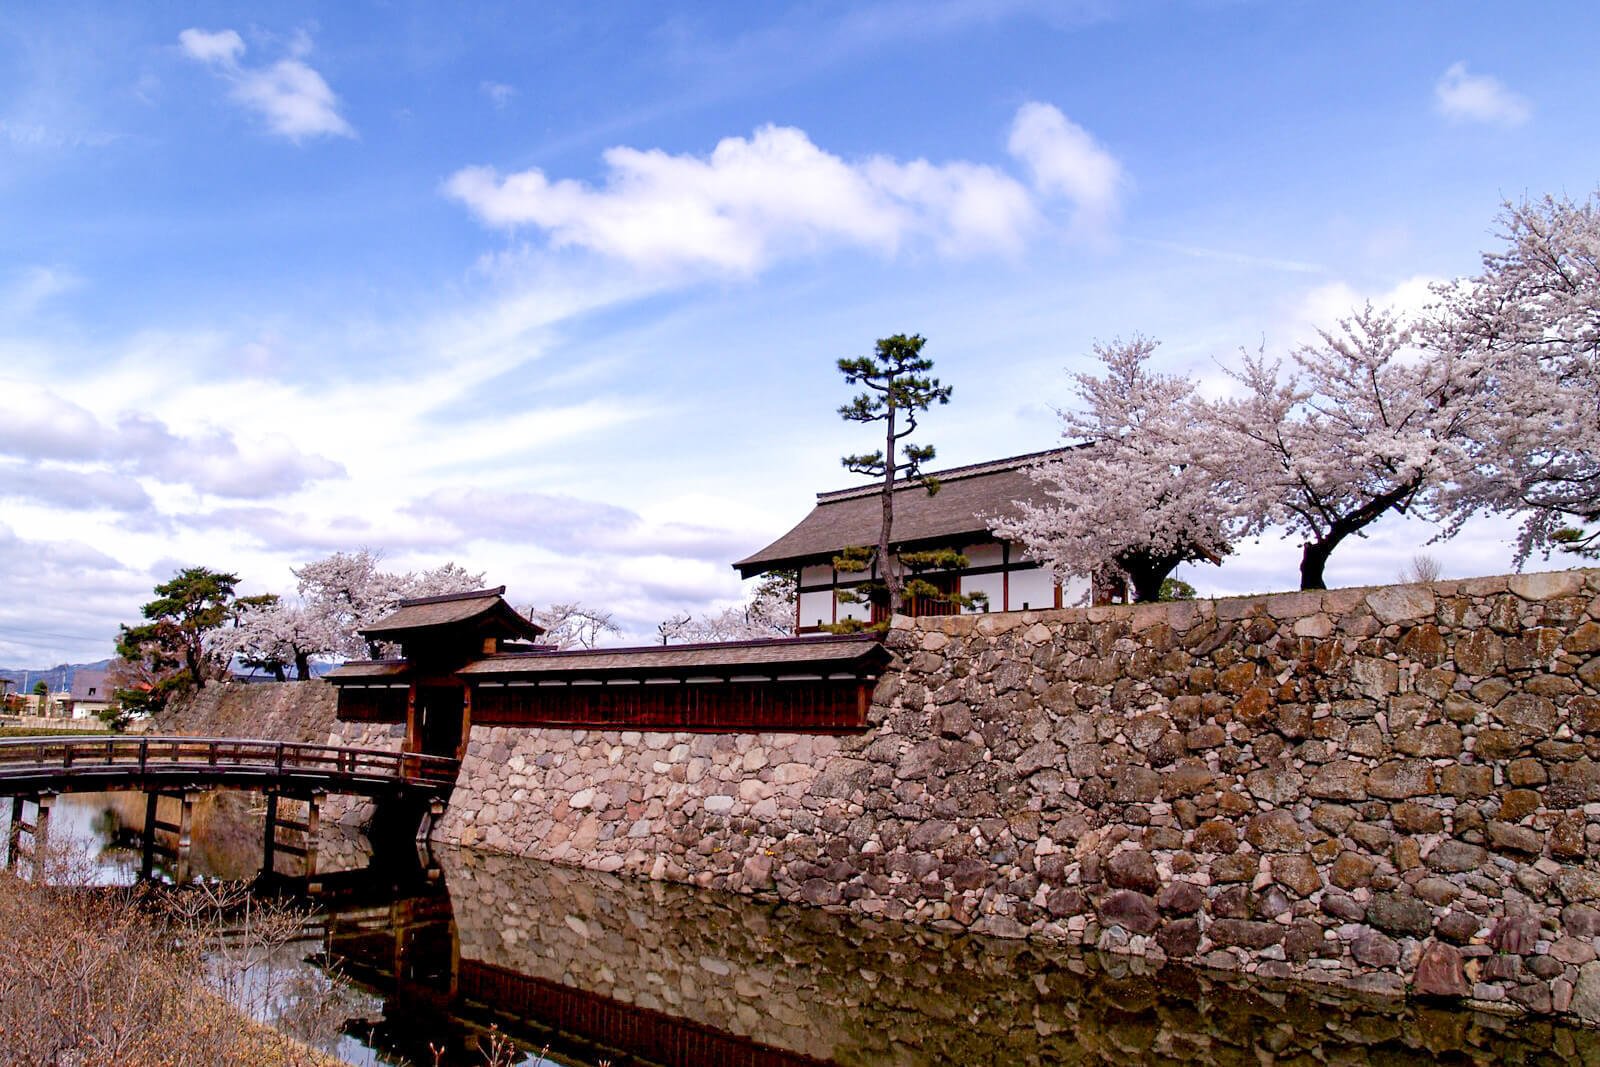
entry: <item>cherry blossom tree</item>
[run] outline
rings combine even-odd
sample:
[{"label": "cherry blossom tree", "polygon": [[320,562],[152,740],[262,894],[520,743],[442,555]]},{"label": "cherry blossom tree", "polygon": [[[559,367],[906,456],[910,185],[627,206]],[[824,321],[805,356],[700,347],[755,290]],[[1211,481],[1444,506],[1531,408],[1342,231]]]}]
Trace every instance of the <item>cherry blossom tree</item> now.
[{"label": "cherry blossom tree", "polygon": [[324,651],[336,657],[355,659],[378,654],[357,632],[392,611],[401,599],[465,592],[483,587],[484,575],[470,573],[452,562],[425,572],[392,573],[379,570],[380,556],[364,547],[354,552],[340,552],[293,570],[305,608],[330,636],[330,644]]},{"label": "cherry blossom tree", "polygon": [[1078,445],[1031,468],[1028,474],[1047,496],[1046,502],[1017,501],[1018,515],[990,520],[996,535],[1021,544],[1029,555],[1047,566],[1063,584],[1074,577],[1114,574],[1130,582],[1138,601],[1159,600],[1162,584],[1180,563],[1201,560],[1217,563],[1249,525],[1234,471],[1220,476],[1195,464],[1190,458],[1191,443],[1206,431],[1194,399],[1194,384],[1186,377],[1153,373],[1147,366],[1159,343],[1136,334],[1131,340],[1095,345],[1094,350],[1105,370],[1104,376],[1074,375],[1078,406],[1061,411],[1063,439]]},{"label": "cherry blossom tree", "polygon": [[305,681],[311,678],[310,659],[326,653],[338,643],[340,635],[330,628],[326,617],[299,603],[285,602],[274,596],[257,599],[263,602],[245,606],[240,612],[233,627],[223,631],[219,640],[230,654],[237,654],[244,666],[269,671],[277,681],[285,681],[289,668],[294,670],[296,680]]},{"label": "cherry blossom tree", "polygon": [[1443,493],[1463,467],[1468,426],[1483,411],[1483,392],[1463,358],[1453,352],[1413,347],[1411,326],[1369,304],[1293,354],[1295,370],[1285,375],[1281,363],[1245,353],[1242,370],[1234,373],[1246,395],[1206,405],[1209,430],[1195,439],[1197,460],[1217,479],[1233,479],[1254,497],[1245,510],[1304,537],[1300,570],[1302,589],[1324,589],[1328,558],[1340,544],[1391,512],[1438,517]]},{"label": "cherry blossom tree", "polygon": [[553,604],[546,608],[538,608],[531,605],[521,611],[525,616],[546,630],[540,640],[561,650],[573,648],[593,649],[606,636],[622,636],[622,629],[615,623],[612,613],[603,609],[587,608],[576,602]]},{"label": "cherry blossom tree", "polygon": [[1500,218],[1503,248],[1484,254],[1479,275],[1438,290],[1442,305],[1429,333],[1432,346],[1459,356],[1466,372],[1480,381],[1489,403],[1466,430],[1470,459],[1447,498],[1454,527],[1479,510],[1522,516],[1517,563],[1535,551],[1561,546],[1582,552],[1600,551],[1600,546],[1600,444],[1600,195],[1600,191],[1581,202],[1559,197],[1506,205]]},{"label": "cherry blossom tree", "polygon": [[684,612],[676,613],[657,626],[664,645],[676,641],[692,643],[765,639],[794,636],[795,628],[795,606],[798,584],[798,571],[775,571],[764,576],[747,602],[697,616]]}]

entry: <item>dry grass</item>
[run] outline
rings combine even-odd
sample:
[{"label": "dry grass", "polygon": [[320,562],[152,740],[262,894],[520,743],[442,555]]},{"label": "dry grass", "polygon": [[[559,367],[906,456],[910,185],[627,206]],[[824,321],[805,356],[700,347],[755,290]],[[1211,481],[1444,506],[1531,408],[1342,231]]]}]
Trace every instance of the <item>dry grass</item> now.
[{"label": "dry grass", "polygon": [[227,1064],[322,1065],[335,1061],[249,1020],[254,998],[274,996],[270,982],[247,974],[284,932],[291,920],[256,909],[241,936],[228,900],[210,895],[40,886],[0,872],[0,1062],[45,1067],[208,1067]]}]

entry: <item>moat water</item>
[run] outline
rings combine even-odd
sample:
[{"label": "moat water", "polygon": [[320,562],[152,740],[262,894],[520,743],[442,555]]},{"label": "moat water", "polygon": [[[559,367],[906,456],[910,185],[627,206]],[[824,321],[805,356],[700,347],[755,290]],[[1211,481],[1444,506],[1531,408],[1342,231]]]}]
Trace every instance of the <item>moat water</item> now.
[{"label": "moat water", "polygon": [[[498,1035],[515,1044],[514,1063],[776,1067],[781,1065],[1284,1064],[1600,1064],[1600,1035],[1541,1020],[1486,1014],[1438,1004],[1361,999],[1309,987],[1272,985],[1075,951],[879,922],[659,883],[641,882],[466,849],[439,849],[410,862],[374,868],[364,839],[330,830],[323,837],[320,879],[305,903],[312,913],[299,936],[273,962],[297,978],[261,1008],[266,1021],[352,1064],[483,1064],[485,1047]],[[90,852],[96,879],[125,883],[139,875],[136,829],[143,817],[143,797],[124,794],[61,797],[50,832]],[[250,879],[261,863],[261,805],[234,793],[206,801],[197,811],[193,871],[203,878]]]}]

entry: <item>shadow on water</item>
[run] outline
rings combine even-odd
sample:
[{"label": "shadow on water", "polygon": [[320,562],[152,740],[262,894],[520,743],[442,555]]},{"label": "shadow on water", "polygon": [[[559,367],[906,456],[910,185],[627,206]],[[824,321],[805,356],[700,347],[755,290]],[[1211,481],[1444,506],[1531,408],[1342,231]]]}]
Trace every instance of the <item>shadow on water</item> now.
[{"label": "shadow on water", "polygon": [[[781,1067],[827,1063],[849,1065],[1202,1063],[1207,1064],[1600,1064],[1600,1035],[1534,1019],[1516,1019],[1430,1004],[1356,999],[1308,987],[1247,983],[1176,967],[1146,969],[1125,959],[844,916],[660,883],[641,882],[464,849],[438,849],[418,863],[371,867],[363,839],[328,828],[313,904],[322,916],[292,954],[313,978],[330,969],[345,979],[338,998],[282,1007],[280,1026],[352,1062],[434,1064],[481,1064],[491,1026],[516,1041],[523,1064],[537,1064],[542,1046],[552,1063]],[[250,877],[261,860],[259,804],[223,798],[197,816],[195,867],[213,877]],[[99,841],[107,870],[123,871],[113,841],[139,818],[141,800],[74,797],[71,832]]]}]

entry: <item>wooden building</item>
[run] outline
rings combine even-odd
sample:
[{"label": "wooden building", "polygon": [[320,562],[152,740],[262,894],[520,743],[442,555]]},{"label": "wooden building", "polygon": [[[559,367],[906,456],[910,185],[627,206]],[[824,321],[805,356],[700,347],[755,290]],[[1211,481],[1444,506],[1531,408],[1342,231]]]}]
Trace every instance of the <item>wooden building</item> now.
[{"label": "wooden building", "polygon": [[399,643],[401,657],[345,663],[325,676],[338,690],[337,718],[344,721],[406,725],[405,751],[461,758],[473,725],[690,732],[846,732],[865,729],[871,690],[890,656],[873,636],[767,640],[559,652],[532,644],[543,631],[506,604],[501,588],[402,602],[395,612],[361,633],[370,640]]},{"label": "wooden building", "polygon": [[[895,485],[893,547],[904,552],[949,548],[967,557],[966,568],[919,575],[945,592],[984,593],[988,603],[968,611],[1010,611],[1055,607],[1083,602],[1091,588],[1087,577],[1060,588],[1049,571],[1025,556],[1019,547],[990,533],[986,517],[1016,515],[1016,500],[1045,500],[1028,473],[1027,466],[1060,453],[1055,449],[934,472],[941,488],[932,497],[917,483],[902,480]],[[799,575],[796,630],[805,634],[849,618],[880,622],[885,606],[840,602],[837,593],[875,579],[878,573],[840,572],[833,562],[847,547],[876,545],[881,522],[881,483],[818,494],[816,506],[800,523],[769,546],[733,564],[744,578],[776,570],[796,570]],[[908,604],[911,615],[954,613],[958,609],[948,602],[912,601]]]}]

